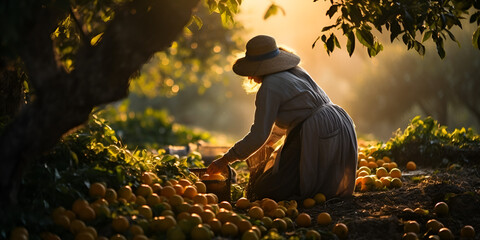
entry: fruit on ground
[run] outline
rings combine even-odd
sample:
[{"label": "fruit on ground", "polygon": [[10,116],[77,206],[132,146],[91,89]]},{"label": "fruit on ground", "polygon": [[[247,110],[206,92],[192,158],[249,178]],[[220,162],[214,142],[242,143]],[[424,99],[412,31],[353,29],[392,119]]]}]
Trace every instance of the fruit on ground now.
[{"label": "fruit on ground", "polygon": [[417,240],[419,239],[416,233],[412,232],[407,232],[402,236],[402,240]]},{"label": "fruit on ground", "polygon": [[412,232],[418,234],[420,231],[420,226],[418,222],[412,220],[404,223],[404,231],[405,233]]},{"label": "fruit on ground", "polygon": [[123,232],[127,230],[130,226],[128,219],[124,216],[121,215],[116,217],[112,220],[112,226],[115,231],[119,232]]},{"label": "fruit on ground", "polygon": [[247,198],[243,197],[240,198],[236,201],[235,206],[240,209],[245,209],[249,208],[250,204],[250,202]]},{"label": "fruit on ground", "polygon": [[442,223],[435,219],[431,219],[427,221],[426,226],[427,230],[431,229],[432,233],[438,233],[439,230],[445,226]]},{"label": "fruit on ground", "polygon": [[345,224],[341,223],[336,223],[332,230],[332,231],[338,238],[343,239],[347,237],[348,233],[348,228]]},{"label": "fruit on ground", "polygon": [[409,161],[408,163],[407,161],[406,168],[409,172],[410,171],[416,170],[416,163],[412,161]]},{"label": "fruit on ground", "polygon": [[444,227],[439,230],[438,235],[439,236],[441,240],[453,240],[454,238],[454,236],[450,229]]},{"label": "fruit on ground", "polygon": [[316,201],[312,198],[306,198],[303,202],[303,206],[306,208],[311,208],[315,206]]},{"label": "fruit on ground", "polygon": [[400,170],[397,168],[392,168],[390,171],[390,176],[393,178],[401,178],[402,174]]},{"label": "fruit on ground", "polygon": [[330,214],[326,212],[324,212],[320,213],[317,217],[317,223],[318,225],[325,226],[331,223],[332,221]]},{"label": "fruit on ground", "polygon": [[316,203],[317,204],[321,204],[325,203],[326,199],[325,195],[322,193],[317,193],[314,197],[314,199]]},{"label": "fruit on ground", "polygon": [[440,202],[436,203],[436,204],[434,208],[434,212],[438,215],[436,216],[444,216],[448,215],[449,210],[448,205],[444,202]]},{"label": "fruit on ground", "polygon": [[222,225],[221,230],[222,236],[227,237],[236,237],[238,234],[238,228],[234,223],[230,222],[226,222],[226,223]]},{"label": "fruit on ground", "polygon": [[305,235],[306,239],[319,240],[321,240],[321,236],[319,232],[313,229],[309,229],[306,233]]},{"label": "fruit on ground", "polygon": [[92,197],[97,198],[104,197],[106,192],[106,188],[103,184],[96,182],[91,185],[89,189],[89,195]]},{"label": "fruit on ground", "polygon": [[461,229],[460,234],[460,236],[464,238],[471,239],[473,239],[475,236],[475,229],[470,225],[466,225]]},{"label": "fruit on ground", "polygon": [[253,206],[248,210],[248,214],[250,217],[251,218],[256,220],[261,219],[264,217],[264,213],[263,209],[257,206]]},{"label": "fruit on ground", "polygon": [[296,217],[295,221],[297,225],[297,226],[302,227],[310,227],[311,225],[311,218],[309,214],[305,213],[301,213]]}]

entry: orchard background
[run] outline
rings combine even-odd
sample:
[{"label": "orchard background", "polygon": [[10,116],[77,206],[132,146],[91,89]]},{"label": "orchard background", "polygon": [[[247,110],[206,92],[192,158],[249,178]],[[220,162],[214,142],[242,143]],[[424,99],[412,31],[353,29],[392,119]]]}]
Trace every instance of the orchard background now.
[{"label": "orchard background", "polygon": [[[160,1],[153,0],[77,1],[22,0],[0,2],[0,145],[1,239],[223,239],[337,239],[479,239],[472,231],[480,229],[479,178],[480,139],[476,130],[480,125],[479,90],[480,1],[453,0],[449,1],[411,2],[307,1],[302,2],[274,1],[204,0]],[[231,72],[231,64],[242,52],[245,41],[257,34],[270,34],[302,56],[302,64],[338,105],[344,106],[354,119],[359,137],[359,165],[356,191],[352,199],[325,199],[321,193],[299,202],[245,199],[249,176],[247,164],[241,161],[230,166],[236,170],[238,181],[229,185],[230,201],[225,202],[207,190],[209,180],[196,175],[191,169],[206,167],[213,157],[201,153],[202,146],[227,147],[247,132],[253,116],[253,95],[244,94],[240,79]],[[221,176],[212,176],[219,181],[229,181]]]}]

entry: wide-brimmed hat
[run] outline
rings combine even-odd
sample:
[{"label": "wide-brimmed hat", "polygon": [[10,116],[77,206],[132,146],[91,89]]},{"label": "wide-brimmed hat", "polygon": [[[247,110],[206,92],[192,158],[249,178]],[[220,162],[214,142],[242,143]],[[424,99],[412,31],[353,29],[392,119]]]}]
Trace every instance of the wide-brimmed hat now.
[{"label": "wide-brimmed hat", "polygon": [[233,64],[233,71],[237,74],[243,76],[262,76],[290,69],[298,65],[300,61],[300,57],[290,52],[285,51],[277,47],[275,39],[269,36],[263,35],[258,35],[247,42],[246,47],[246,52],[245,57],[240,58]]}]

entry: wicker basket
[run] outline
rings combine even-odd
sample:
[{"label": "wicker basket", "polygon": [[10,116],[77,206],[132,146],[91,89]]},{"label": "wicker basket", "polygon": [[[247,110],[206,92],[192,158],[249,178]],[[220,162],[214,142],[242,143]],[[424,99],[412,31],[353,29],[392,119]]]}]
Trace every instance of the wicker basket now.
[{"label": "wicker basket", "polygon": [[[227,201],[230,202],[231,200],[231,173],[232,169],[229,165],[227,173],[222,173],[224,176],[226,180],[223,181],[219,180],[202,180],[202,182],[206,185],[207,191],[207,193],[212,193],[218,196],[219,202],[223,201]],[[200,178],[202,175],[206,173],[207,168],[191,168],[193,169],[189,169],[189,170]]]}]

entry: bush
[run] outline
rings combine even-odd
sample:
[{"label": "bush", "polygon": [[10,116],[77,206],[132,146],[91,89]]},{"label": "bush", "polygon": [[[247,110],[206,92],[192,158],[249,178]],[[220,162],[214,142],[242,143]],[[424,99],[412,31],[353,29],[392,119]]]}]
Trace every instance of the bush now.
[{"label": "bush", "polygon": [[374,154],[375,157],[380,158],[384,156],[388,156],[394,159],[398,163],[403,165],[412,160],[422,165],[437,166],[442,164],[455,163],[478,163],[480,156],[480,136],[470,128],[455,129],[451,132],[447,132],[447,126],[440,125],[437,121],[430,117],[423,119],[416,115],[410,122],[404,131],[397,130],[396,134],[385,144],[380,144],[379,149]]}]

